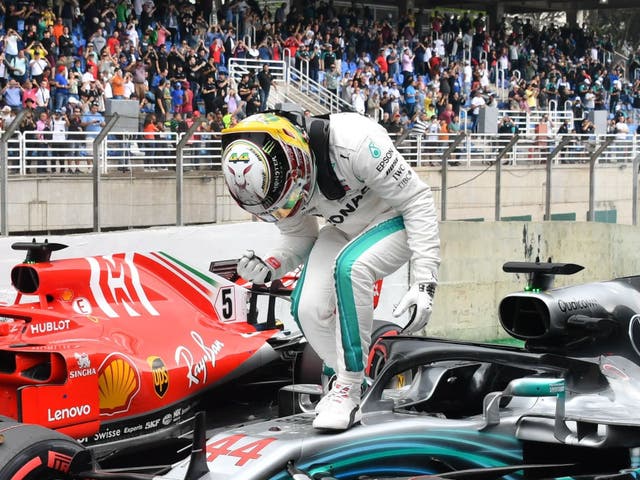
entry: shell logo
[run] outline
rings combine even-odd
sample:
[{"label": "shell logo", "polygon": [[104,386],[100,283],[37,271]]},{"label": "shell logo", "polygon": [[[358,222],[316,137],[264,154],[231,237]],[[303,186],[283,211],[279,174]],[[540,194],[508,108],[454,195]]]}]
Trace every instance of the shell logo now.
[{"label": "shell logo", "polygon": [[98,387],[100,411],[101,415],[111,415],[129,410],[130,404],[132,400],[138,392],[140,388],[140,376],[132,361],[124,355],[119,353],[115,353],[107,356],[99,368]]}]

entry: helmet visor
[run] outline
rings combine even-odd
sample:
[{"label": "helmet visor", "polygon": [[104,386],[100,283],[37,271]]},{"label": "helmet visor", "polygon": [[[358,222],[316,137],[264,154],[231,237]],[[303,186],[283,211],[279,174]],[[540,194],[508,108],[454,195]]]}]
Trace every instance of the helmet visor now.
[{"label": "helmet visor", "polygon": [[256,214],[261,220],[269,222],[275,222],[294,215],[305,202],[307,195],[307,190],[302,180],[298,179],[290,189],[288,195],[272,208],[265,212]]}]

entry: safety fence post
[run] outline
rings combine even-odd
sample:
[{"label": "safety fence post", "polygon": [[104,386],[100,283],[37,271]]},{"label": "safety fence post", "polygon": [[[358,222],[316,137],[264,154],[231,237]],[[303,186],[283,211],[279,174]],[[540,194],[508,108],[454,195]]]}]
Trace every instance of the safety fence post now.
[{"label": "safety fence post", "polygon": [[633,169],[632,176],[632,225],[635,226],[637,225],[638,205],[638,172],[640,157],[640,155],[635,155],[631,165]]},{"label": "safety fence post", "polygon": [[195,133],[205,120],[205,117],[198,117],[179,140],[176,147],[176,226],[184,226],[183,209],[183,198],[184,176],[184,171],[183,167],[184,161],[184,149],[187,144],[192,138]]},{"label": "safety fence post", "polygon": [[441,167],[441,220],[446,221],[447,199],[446,193],[447,191],[447,180],[448,160],[460,144],[466,137],[466,132],[461,131],[453,140],[442,154]]},{"label": "safety fence post", "polygon": [[93,189],[93,232],[101,232],[100,211],[101,174],[100,171],[100,151],[104,141],[116,125],[119,118],[119,113],[114,113],[102,129],[94,139],[92,145]]},{"label": "safety fence post", "polygon": [[494,215],[495,221],[500,221],[501,217],[501,179],[502,175],[501,172],[502,160],[514,147],[521,137],[516,133],[503,148],[498,153],[496,160],[496,173],[495,196]]},{"label": "safety fence post", "polygon": [[545,204],[545,209],[544,220],[548,222],[551,218],[551,191],[552,163],[554,158],[563,150],[566,145],[572,141],[573,137],[569,136],[563,136],[560,141],[553,150],[550,151],[546,159],[546,181]]},{"label": "safety fence post", "polygon": [[18,129],[27,111],[21,110],[6,128],[0,139],[0,202],[1,206],[0,219],[0,235],[4,236],[8,236],[8,165],[9,160],[8,155],[8,143],[10,139]]},{"label": "safety fence post", "polygon": [[615,137],[612,136],[606,137],[603,143],[599,145],[591,155],[589,159],[589,207],[587,213],[587,221],[594,221],[595,217],[594,215],[595,209],[595,165],[598,158],[603,151],[614,141]]}]

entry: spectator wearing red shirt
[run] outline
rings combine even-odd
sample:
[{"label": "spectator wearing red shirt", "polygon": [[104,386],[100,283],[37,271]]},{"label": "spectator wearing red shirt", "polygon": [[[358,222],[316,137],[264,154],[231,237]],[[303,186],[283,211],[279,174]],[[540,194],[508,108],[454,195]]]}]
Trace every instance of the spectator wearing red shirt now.
[{"label": "spectator wearing red shirt", "polygon": [[183,81],[183,98],[182,113],[189,114],[193,113],[193,107],[194,93],[190,86],[190,83],[187,81]]},{"label": "spectator wearing red shirt", "polygon": [[440,68],[442,61],[440,57],[438,56],[436,51],[434,50],[430,59],[428,60],[430,76],[433,79],[435,76],[440,74]]},{"label": "spectator wearing red shirt", "polygon": [[378,67],[379,71],[379,76],[381,80],[385,80],[388,75],[388,64],[386,58],[384,54],[384,49],[380,49],[378,56],[375,61],[375,63]]},{"label": "spectator wearing red shirt", "polygon": [[299,37],[300,35],[298,34],[297,34],[289,36],[284,43],[284,47],[289,49],[290,53],[290,58],[296,58],[296,53],[298,49],[301,44]]},{"label": "spectator wearing red shirt", "polygon": [[453,109],[453,105],[450,103],[448,103],[445,108],[440,114],[437,120],[444,121],[448,127],[449,123],[450,124],[453,119],[455,115],[455,113]]},{"label": "spectator wearing red shirt", "polygon": [[211,44],[209,48],[209,54],[211,58],[213,58],[215,64],[219,66],[222,62],[222,56],[225,52],[225,48],[221,39],[217,38]]},{"label": "spectator wearing red shirt", "polygon": [[113,33],[107,40],[107,45],[106,45],[109,51],[112,56],[116,54],[116,46],[120,46],[119,33],[116,29]]},{"label": "spectator wearing red shirt", "polygon": [[96,81],[98,78],[98,67],[93,58],[91,57],[87,57],[86,62],[86,72],[89,73]]}]

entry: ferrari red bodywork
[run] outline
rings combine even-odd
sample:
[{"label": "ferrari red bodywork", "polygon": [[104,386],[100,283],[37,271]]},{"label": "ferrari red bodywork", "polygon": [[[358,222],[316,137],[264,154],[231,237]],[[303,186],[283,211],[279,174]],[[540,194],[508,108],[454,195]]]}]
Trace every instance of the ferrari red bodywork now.
[{"label": "ferrari red bodywork", "polygon": [[42,243],[19,243],[14,248],[27,250],[27,259],[11,271],[12,284],[18,292],[14,304],[0,306],[0,414],[24,422],[39,424],[72,436],[87,445],[113,444],[130,439],[165,434],[193,414],[195,399],[205,391],[281,358],[280,339],[285,334],[288,347],[295,344],[290,333],[277,328],[260,329],[246,322],[249,290],[219,276],[198,271],[164,253],[128,253],[50,261],[50,253],[65,245]]}]

